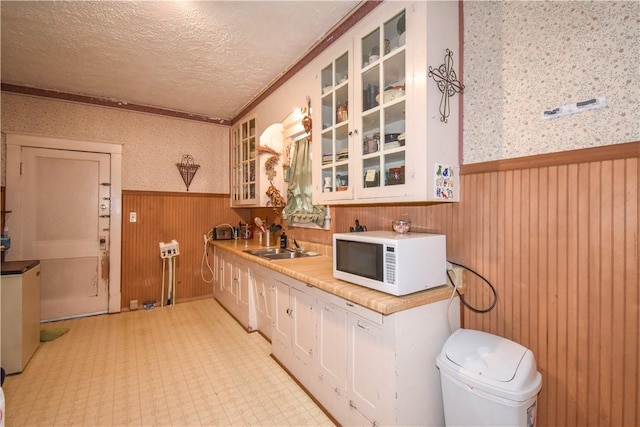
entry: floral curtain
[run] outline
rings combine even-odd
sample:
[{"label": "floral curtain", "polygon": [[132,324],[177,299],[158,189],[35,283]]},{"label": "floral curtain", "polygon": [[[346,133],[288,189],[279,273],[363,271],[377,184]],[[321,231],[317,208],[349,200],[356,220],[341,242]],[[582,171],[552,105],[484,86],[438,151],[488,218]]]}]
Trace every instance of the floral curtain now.
[{"label": "floral curtain", "polygon": [[287,202],[282,214],[283,218],[288,225],[295,223],[314,223],[321,227],[324,225],[325,213],[324,207],[313,205],[312,200],[312,172],[311,149],[311,142],[309,138],[305,137],[295,143],[294,154],[291,159],[289,183],[287,193]]}]

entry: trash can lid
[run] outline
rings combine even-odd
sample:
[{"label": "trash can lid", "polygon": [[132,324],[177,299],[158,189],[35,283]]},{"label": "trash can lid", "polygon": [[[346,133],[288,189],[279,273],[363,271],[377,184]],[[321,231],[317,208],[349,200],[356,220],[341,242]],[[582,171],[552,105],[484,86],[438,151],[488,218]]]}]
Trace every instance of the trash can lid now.
[{"label": "trash can lid", "polygon": [[444,351],[447,359],[470,372],[483,378],[503,382],[508,382],[514,379],[520,363],[528,349],[521,345],[510,340],[481,331],[460,329],[450,337],[446,344]]}]

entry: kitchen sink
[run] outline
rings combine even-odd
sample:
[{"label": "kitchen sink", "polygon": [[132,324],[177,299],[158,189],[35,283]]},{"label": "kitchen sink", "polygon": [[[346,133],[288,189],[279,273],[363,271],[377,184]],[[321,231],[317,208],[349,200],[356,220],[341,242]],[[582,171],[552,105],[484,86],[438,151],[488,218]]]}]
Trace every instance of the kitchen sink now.
[{"label": "kitchen sink", "polygon": [[277,248],[267,248],[263,249],[244,250],[243,252],[248,253],[252,255],[258,256],[264,259],[272,260],[300,258],[314,256],[315,252],[313,255],[309,253],[287,249]]}]

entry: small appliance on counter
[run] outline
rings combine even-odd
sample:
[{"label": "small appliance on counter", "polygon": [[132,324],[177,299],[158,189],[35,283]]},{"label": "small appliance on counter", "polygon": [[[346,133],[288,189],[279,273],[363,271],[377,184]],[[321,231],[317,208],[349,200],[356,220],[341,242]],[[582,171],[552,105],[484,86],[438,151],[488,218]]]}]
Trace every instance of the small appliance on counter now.
[{"label": "small appliance on counter", "polygon": [[405,295],[446,284],[446,235],[409,232],[402,234],[392,231],[360,231],[362,232],[338,233],[333,235],[333,276],[338,279],[397,296]]},{"label": "small appliance on counter", "polygon": [[238,233],[237,229],[228,224],[221,224],[213,228],[213,232],[212,234],[213,240],[232,240],[237,238]]}]

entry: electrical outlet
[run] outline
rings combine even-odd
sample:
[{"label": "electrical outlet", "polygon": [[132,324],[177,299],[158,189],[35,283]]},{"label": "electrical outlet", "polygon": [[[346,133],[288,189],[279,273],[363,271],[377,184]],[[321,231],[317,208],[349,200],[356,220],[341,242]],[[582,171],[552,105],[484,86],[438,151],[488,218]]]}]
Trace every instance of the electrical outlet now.
[{"label": "electrical outlet", "polygon": [[129,215],[129,221],[133,223],[137,222],[137,213],[135,212],[130,212]]},{"label": "electrical outlet", "polygon": [[455,287],[459,289],[464,287],[464,268],[459,266],[451,265],[451,268],[448,269],[448,275],[450,275],[454,283],[451,283],[448,277],[447,284],[455,285]]},{"label": "electrical outlet", "polygon": [[138,300],[136,299],[134,300],[130,300],[130,309],[131,311],[139,309],[138,308]]},{"label": "electrical outlet", "polygon": [[161,258],[171,258],[180,254],[178,241],[173,240],[169,243],[159,242],[160,254]]}]

